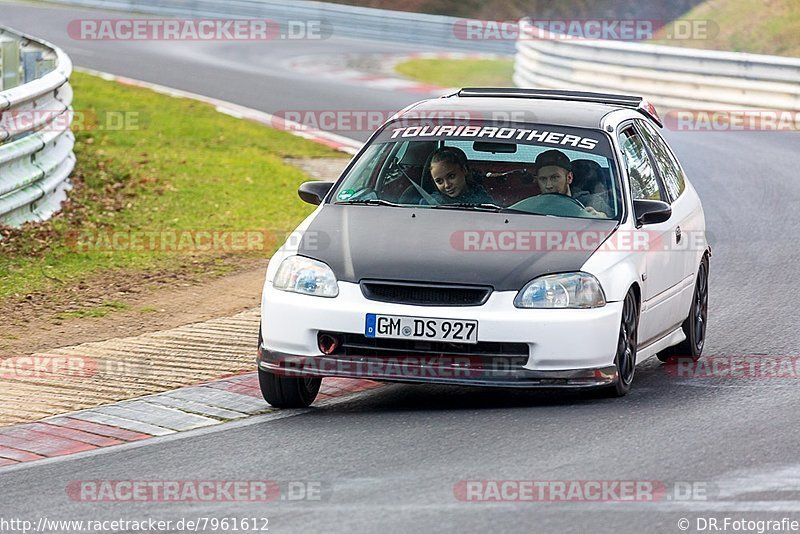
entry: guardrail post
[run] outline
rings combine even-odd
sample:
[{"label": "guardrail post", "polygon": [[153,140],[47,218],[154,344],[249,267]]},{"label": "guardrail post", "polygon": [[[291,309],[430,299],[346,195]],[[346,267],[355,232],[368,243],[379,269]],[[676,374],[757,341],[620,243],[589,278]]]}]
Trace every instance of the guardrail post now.
[{"label": "guardrail post", "polygon": [[6,90],[15,87],[21,83],[20,68],[20,44],[18,40],[5,36],[0,36],[0,90]]},{"label": "guardrail post", "polygon": [[27,83],[40,77],[47,72],[41,73],[41,76],[38,72],[37,63],[41,61],[42,57],[42,51],[35,49],[27,49],[23,48],[22,53],[22,61],[23,83]]}]

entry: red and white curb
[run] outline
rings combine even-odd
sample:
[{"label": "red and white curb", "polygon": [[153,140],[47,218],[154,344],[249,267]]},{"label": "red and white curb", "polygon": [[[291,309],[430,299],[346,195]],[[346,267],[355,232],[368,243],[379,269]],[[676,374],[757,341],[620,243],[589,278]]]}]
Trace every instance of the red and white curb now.
[{"label": "red and white curb", "polygon": [[[35,422],[0,428],[0,467],[14,466],[23,463],[93,450],[220,424],[271,411],[272,407],[264,401],[259,387],[257,373],[248,373],[201,384],[48,418]],[[361,379],[325,378],[315,404],[323,405],[328,401],[383,386],[377,382]]]},{"label": "red and white curb", "polygon": [[[327,78],[352,85],[377,89],[431,95],[437,96],[446,92],[444,88],[436,85],[428,84],[409,79],[402,78],[392,73],[393,65],[403,60],[405,56],[382,56],[371,59],[381,64],[378,72],[367,72],[357,67],[352,67],[348,65],[349,56],[336,55],[328,56],[317,56],[296,57],[285,64],[289,69],[302,73]],[[356,58],[361,56],[352,56]]]},{"label": "red and white curb", "polygon": [[215,107],[217,111],[237,118],[250,120],[291,134],[351,155],[356,154],[361,147],[363,143],[347,137],[317,129],[264,112],[222,100],[153,83],[85,68],[76,68],[75,70],[96,76],[109,81],[114,81],[125,85],[148,89],[158,93],[178,98],[185,98],[206,103]]},{"label": "red and white curb", "polygon": [[[446,88],[401,77],[395,70],[396,65],[405,61],[422,59],[477,60],[494,60],[505,57],[493,54],[469,53],[413,53],[401,55],[392,54],[308,56],[297,57],[285,63],[288,68],[303,73],[326,77],[365,87],[411,93],[419,93],[437,96],[453,93],[458,88]],[[362,68],[350,65],[358,62],[374,64],[373,72],[365,72]]]}]

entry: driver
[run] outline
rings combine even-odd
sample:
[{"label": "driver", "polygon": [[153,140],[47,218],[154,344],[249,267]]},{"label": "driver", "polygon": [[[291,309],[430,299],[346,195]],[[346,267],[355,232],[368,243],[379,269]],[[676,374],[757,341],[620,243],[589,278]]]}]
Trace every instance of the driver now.
[{"label": "driver", "polygon": [[582,193],[573,198],[570,186],[573,180],[572,165],[570,159],[561,151],[553,149],[540,153],[537,157],[534,164],[534,172],[542,194],[550,194],[555,193],[571,197],[585,205],[584,210],[592,217],[605,218],[611,210],[607,204],[596,195]]}]

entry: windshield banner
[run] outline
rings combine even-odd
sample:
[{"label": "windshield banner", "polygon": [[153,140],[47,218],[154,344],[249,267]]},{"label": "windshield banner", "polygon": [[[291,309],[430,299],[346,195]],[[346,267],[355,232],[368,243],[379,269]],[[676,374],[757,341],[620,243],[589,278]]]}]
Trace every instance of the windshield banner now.
[{"label": "windshield banner", "polygon": [[437,121],[423,121],[410,124],[406,121],[400,121],[388,125],[380,134],[376,143],[411,140],[444,140],[485,141],[505,143],[514,143],[550,146],[581,150],[608,157],[611,155],[608,142],[601,132],[575,128],[567,129],[544,125],[515,124],[511,126],[499,125],[495,123],[467,124],[444,124]]}]

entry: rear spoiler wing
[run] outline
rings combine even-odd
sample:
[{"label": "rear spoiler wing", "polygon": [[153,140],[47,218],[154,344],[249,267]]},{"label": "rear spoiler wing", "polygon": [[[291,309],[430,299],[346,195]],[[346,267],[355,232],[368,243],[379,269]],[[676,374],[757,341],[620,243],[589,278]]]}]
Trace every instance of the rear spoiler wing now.
[{"label": "rear spoiler wing", "polygon": [[614,94],[576,91],[541,89],[517,88],[464,88],[449,96],[470,97],[506,97],[583,102],[600,103],[629,108],[640,112],[655,122],[660,127],[664,126],[653,104],[640,96]]}]

